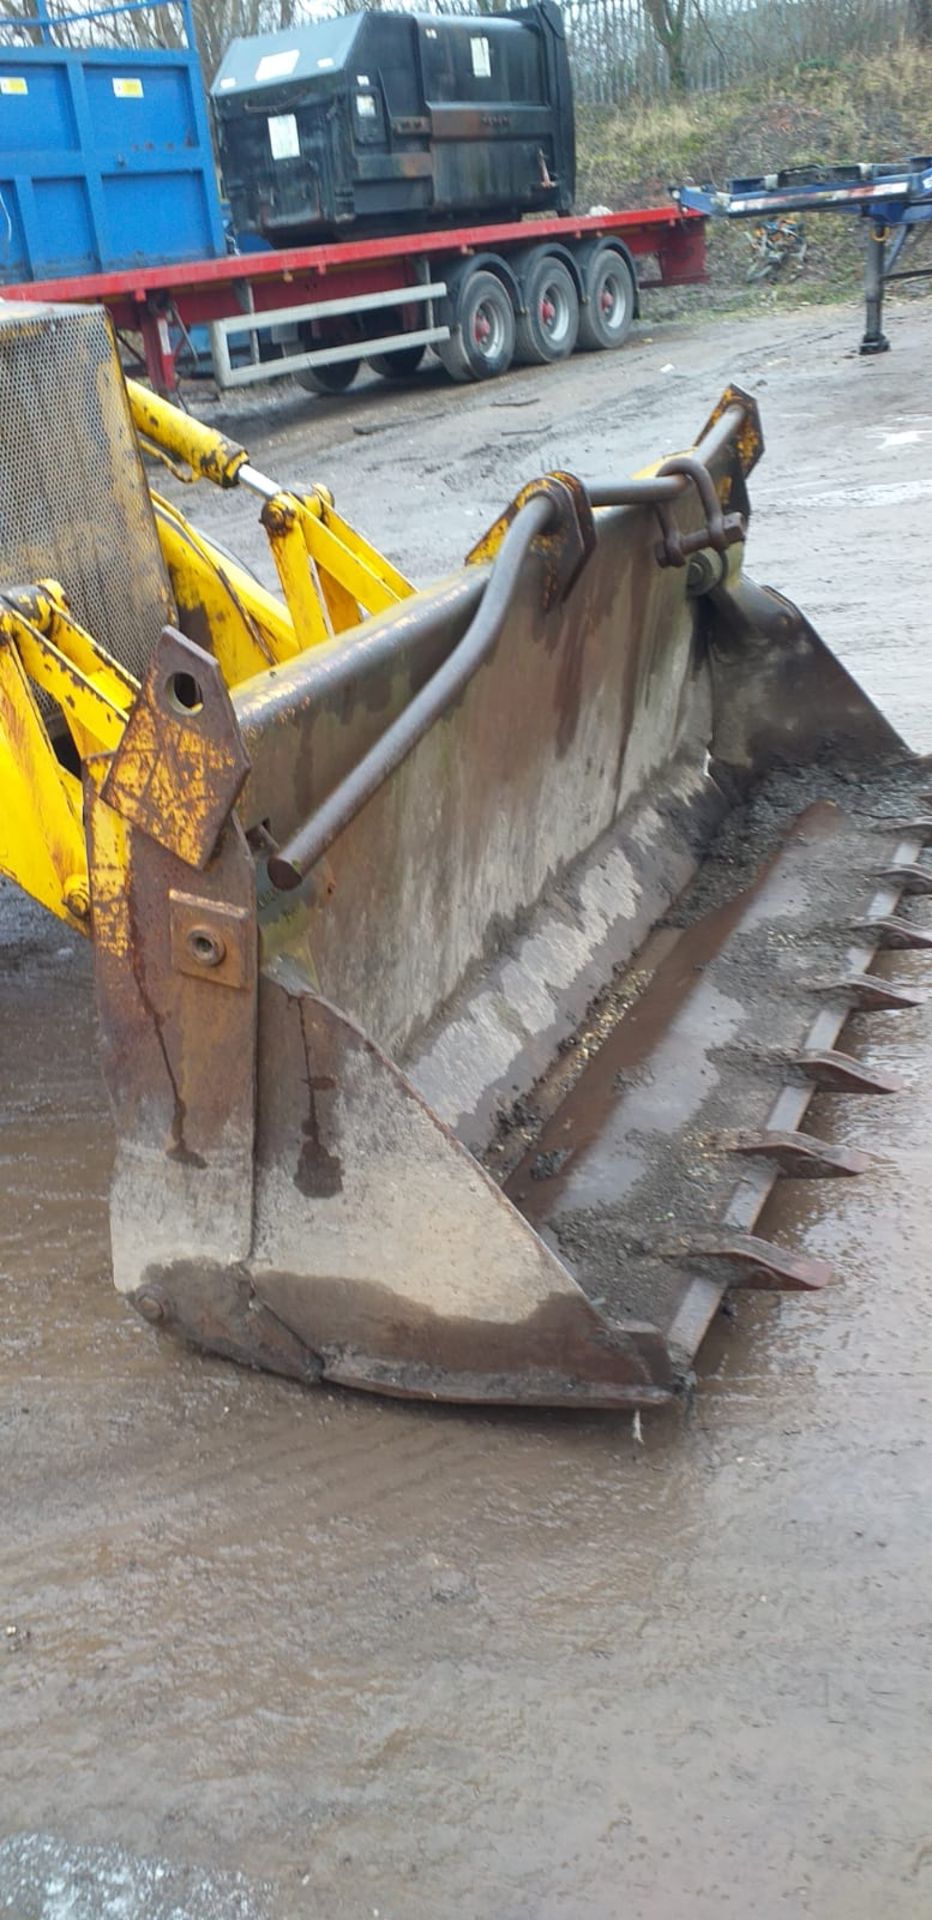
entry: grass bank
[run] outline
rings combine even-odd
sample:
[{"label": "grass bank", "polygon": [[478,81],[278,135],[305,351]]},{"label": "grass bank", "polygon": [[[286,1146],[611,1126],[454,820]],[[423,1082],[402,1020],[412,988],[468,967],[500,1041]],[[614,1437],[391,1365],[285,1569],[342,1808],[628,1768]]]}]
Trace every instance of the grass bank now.
[{"label": "grass bank", "polygon": [[[725,91],[647,105],[633,100],[618,109],[578,108],[578,206],[597,204],[620,208],[664,202],[668,182],[725,183],[734,175],[775,171],[784,166],[864,160],[885,161],[932,150],[932,55],[905,41],[892,46],[882,59],[851,56],[830,67],[810,65]],[[746,223],[710,223],[708,302],[715,306],[790,304],[841,296],[857,290],[861,275],[860,222],[847,216],[816,215],[807,221],[808,252],[801,278],[775,287],[748,287],[746,276],[749,257]],[[928,283],[918,282],[898,297],[916,297]]]}]

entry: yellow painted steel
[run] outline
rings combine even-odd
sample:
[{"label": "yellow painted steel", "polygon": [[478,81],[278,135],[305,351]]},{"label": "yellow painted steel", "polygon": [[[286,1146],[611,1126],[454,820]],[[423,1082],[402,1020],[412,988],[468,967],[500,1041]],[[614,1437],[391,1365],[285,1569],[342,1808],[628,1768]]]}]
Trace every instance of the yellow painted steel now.
[{"label": "yellow painted steel", "polygon": [[380,581],[395,601],[409,597],[414,590],[410,582],[376,549],[359,534],[336,510],[328,489],[318,486],[311,495],[303,497],[303,501],[310,511],[314,511],[314,502],[319,503],[319,518],[326,529]]},{"label": "yellow painted steel", "polygon": [[[87,899],[86,859],[81,818],[80,784],[59,763],[25,668],[14,645],[4,637],[0,647],[0,871],[56,915],[72,924],[80,924],[82,915],[72,910]],[[75,888],[79,883],[84,888],[80,899]]]},{"label": "yellow painted steel", "polygon": [[152,496],[158,534],[184,631],[216,656],[227,685],[232,687],[275,664],[288,660],[301,651],[291,615],[282,602],[190,525],[175,507],[156,494]]},{"label": "yellow painted steel", "polygon": [[170,461],[180,461],[190,469],[190,479],[205,478],[222,487],[235,486],[239,469],[249,460],[246,449],[133,380],[127,380],[126,385],[134,425],[145,449]]},{"label": "yellow painted steel", "polygon": [[[308,546],[305,523],[300,511],[300,504],[294,496],[281,492],[265,504],[261,517],[268,539],[285,599],[291,613],[295,629],[305,645],[315,645],[333,637],[333,628],[329,606]],[[354,617],[350,624],[355,625],[359,617],[354,608]]]},{"label": "yellow painted steel", "polygon": [[81,759],[98,750],[113,750],[119,742],[136,688],[132,683],[126,687],[105,661],[100,662],[100,671],[83,671],[56,641],[77,636],[86,643],[89,637],[69,621],[67,633],[58,619],[52,623],[53,638],[18,616],[0,616],[0,632],[7,632],[15,643],[21,665],[34,685],[50,696],[60,709]]},{"label": "yellow painted steel", "polygon": [[[234,582],[230,563],[165,502],[154,495],[160,541],[173,586],[182,605],[189,605],[197,559],[208,557],[215,573],[225,575],[238,605],[234,609],[221,581],[220,594],[207,592],[224,630],[224,639],[235,684],[245,661],[251,674],[272,661],[256,661],[248,633],[252,620],[271,637],[273,662],[353,628],[364,617],[385,610],[413,594],[413,585],[336,511],[329,490],[320,486],[300,495],[283,488],[266,497],[260,517],[268,539],[294,635],[290,648],[280,625],[263,617],[262,596],[254,606],[256,585],[242,569]],[[162,460],[179,477],[191,483],[203,478],[225,489],[243,485],[244,468],[254,484],[258,479],[243,447],[132,381],[126,382],[132,415],[144,451]],[[200,592],[194,604],[204,604]]]},{"label": "yellow painted steel", "polygon": [[[261,516],[284,600],[280,599],[195,528],[175,506],[153,491],[152,502],[159,540],[183,630],[214,656],[230,688],[356,626],[362,617],[385,610],[414,592],[410,582],[336,512],[329,492],[320,486],[303,495],[279,489],[251,469],[246,449],[130,380],[127,384],[133,422],[144,449],[185,480],[205,480],[226,489],[241,485],[244,467],[254,491],[265,497]],[[120,742],[138,691],[138,682],[73,619],[60,585],[47,581],[0,598],[0,870],[67,923],[87,927],[89,891],[81,783],[63,762],[59,744],[62,719],[84,769],[102,773]],[[110,879],[95,895],[117,915],[127,850],[117,819],[99,798],[94,804],[96,844]]]},{"label": "yellow painted steel", "polygon": [[89,902],[80,781],[65,766],[56,751],[35,690],[48,694],[61,712],[80,759],[99,751],[112,752],[121,738],[139,684],[80,628],[68,613],[60,585],[44,581],[34,592],[0,604],[0,870],[67,923],[85,924]]}]

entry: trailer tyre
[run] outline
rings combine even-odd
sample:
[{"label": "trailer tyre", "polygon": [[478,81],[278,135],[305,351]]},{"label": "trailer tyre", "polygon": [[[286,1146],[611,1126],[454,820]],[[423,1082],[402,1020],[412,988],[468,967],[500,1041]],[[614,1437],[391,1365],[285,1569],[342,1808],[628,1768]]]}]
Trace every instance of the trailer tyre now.
[{"label": "trailer tyre", "polygon": [[321,395],[338,395],[347,391],[357,376],[361,363],[359,359],[354,358],[299,371],[296,376],[299,384],[307,391]]},{"label": "trailer tyre", "polygon": [[494,273],[478,270],[462,280],[456,295],[452,331],[448,339],[436,343],[436,352],[449,375],[459,383],[493,378],[506,372],[512,361],[515,344],[515,316],[509,293]]},{"label": "trailer tyre", "polygon": [[530,268],[524,287],[526,310],[517,319],[515,358],[521,364],[551,364],[571,356],[576,345],[580,316],[579,298],[572,275],[564,263],[555,257],[546,255]]},{"label": "trailer tyre", "polygon": [[368,356],[368,365],[375,373],[388,380],[403,379],[414,375],[420,366],[426,347],[422,344],[414,347],[404,348]]},{"label": "trailer tyre", "polygon": [[629,333],[635,313],[636,292],[633,274],[627,260],[613,248],[602,248],[593,254],[586,271],[586,300],[581,310],[578,338],[579,348],[590,351],[612,349],[620,346]]}]

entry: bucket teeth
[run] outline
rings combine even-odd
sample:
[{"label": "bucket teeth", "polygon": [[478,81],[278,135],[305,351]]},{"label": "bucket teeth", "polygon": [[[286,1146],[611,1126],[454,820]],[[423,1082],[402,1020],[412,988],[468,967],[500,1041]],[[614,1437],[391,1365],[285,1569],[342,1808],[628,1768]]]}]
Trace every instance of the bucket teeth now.
[{"label": "bucket teeth", "polygon": [[932,895],[932,869],[915,863],[894,864],[878,871],[876,878],[899,888],[906,895]]},{"label": "bucket teeth", "polygon": [[932,932],[923,929],[906,920],[894,915],[869,920],[856,930],[871,939],[881,948],[927,950],[932,949]]},{"label": "bucket teeth", "polygon": [[902,1091],[903,1082],[894,1075],[886,1074],[865,1066],[854,1057],[841,1052],[831,1050],[802,1056],[796,1064],[809,1080],[820,1090],[852,1094],[888,1094]]},{"label": "bucket teeth", "polygon": [[814,1291],[836,1282],[836,1276],[827,1263],[817,1258],[794,1253],[779,1245],[752,1234],[728,1233],[721,1235],[709,1234],[691,1239],[688,1251],[691,1257],[710,1258],[726,1262],[735,1269],[735,1276],[730,1283],[732,1287],[772,1291]]},{"label": "bucket teeth", "polygon": [[896,985],[872,973],[864,973],[845,978],[835,983],[829,983],[821,990],[833,994],[844,994],[856,1011],[903,1010],[920,1006],[924,1003],[923,996],[905,988]]},{"label": "bucket teeth", "polygon": [[851,1177],[869,1171],[878,1164],[873,1157],[858,1150],[839,1147],[798,1131],[762,1131],[758,1133],[739,1133],[729,1136],[725,1144],[729,1151],[752,1157],[763,1157],[774,1161],[783,1173],[796,1178]]},{"label": "bucket teeth", "polygon": [[922,846],[932,845],[932,817],[921,816],[892,820],[885,818],[877,822],[878,828],[887,833],[893,830],[902,837],[920,841]]}]

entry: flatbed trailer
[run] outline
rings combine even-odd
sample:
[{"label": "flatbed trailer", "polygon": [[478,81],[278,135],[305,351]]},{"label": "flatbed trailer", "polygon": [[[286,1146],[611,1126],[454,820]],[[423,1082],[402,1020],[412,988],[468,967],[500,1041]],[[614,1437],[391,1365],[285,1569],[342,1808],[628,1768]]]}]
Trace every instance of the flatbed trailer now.
[{"label": "flatbed trailer", "polygon": [[770,219],[791,213],[828,212],[857,214],[866,222],[864,279],[865,327],[860,346],[862,355],[875,355],[888,350],[890,343],[883,331],[884,286],[892,282],[932,277],[932,266],[900,268],[899,261],[909,240],[914,246],[932,219],[932,156],[921,156],[894,163],[859,163],[843,166],[814,166],[781,170],[775,174],[735,179],[725,191],[704,187],[681,186],[670,188],[674,199],[683,210],[735,219]]},{"label": "flatbed trailer", "polygon": [[[195,328],[208,328],[213,374],[222,389],[293,373],[322,391],[344,391],[365,359],[386,375],[411,371],[428,345],[437,346],[455,378],[480,379],[502,372],[513,357],[543,363],[563,358],[576,345],[592,348],[620,346],[637,311],[643,290],[696,284],[706,279],[705,222],[702,214],[670,206],[579,217],[552,217],[233,254],[218,258],[6,285],[0,291],[3,300],[100,304],[106,308],[119,335],[138,335],[146,375],[155,390],[167,395],[176,389],[179,357]],[[650,259],[655,269],[640,277]]]}]

